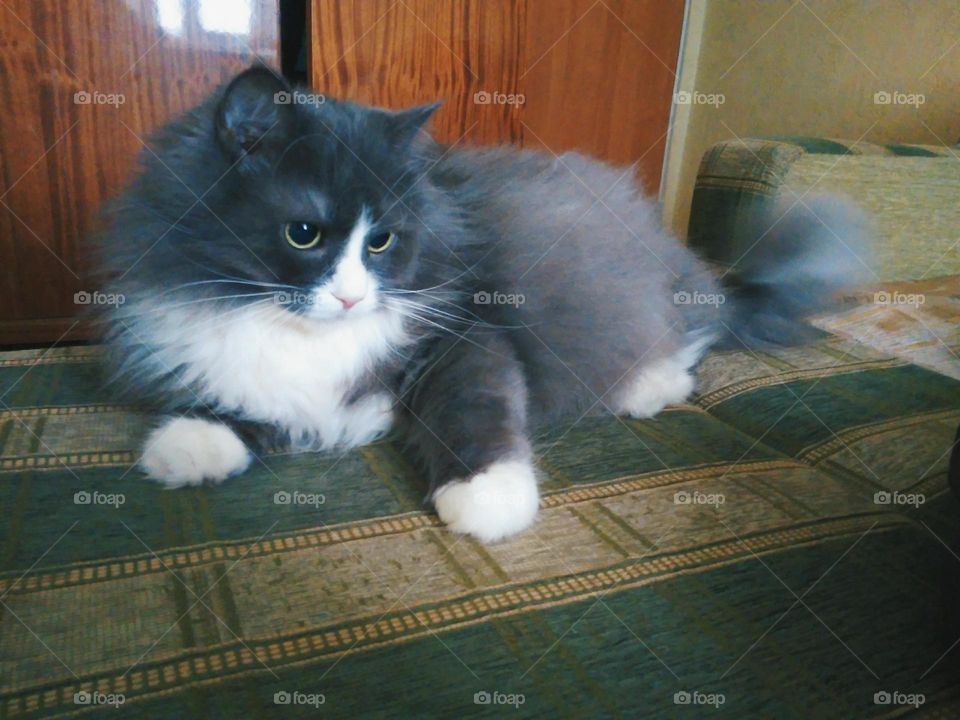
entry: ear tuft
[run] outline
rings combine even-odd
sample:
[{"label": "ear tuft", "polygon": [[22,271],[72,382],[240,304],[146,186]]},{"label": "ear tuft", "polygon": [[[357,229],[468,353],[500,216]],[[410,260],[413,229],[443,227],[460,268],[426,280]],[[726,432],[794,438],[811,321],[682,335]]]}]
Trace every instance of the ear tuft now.
[{"label": "ear tuft", "polygon": [[390,137],[397,146],[404,146],[410,143],[431,117],[440,107],[441,107],[442,102],[429,103],[397,112],[391,113],[389,121],[390,125]]},{"label": "ear tuft", "polygon": [[273,128],[283,124],[290,113],[290,86],[280,75],[265,66],[257,65],[241,73],[230,82],[224,91],[216,112],[217,134],[222,147],[234,158],[238,158],[244,154],[254,152],[265,135]]}]

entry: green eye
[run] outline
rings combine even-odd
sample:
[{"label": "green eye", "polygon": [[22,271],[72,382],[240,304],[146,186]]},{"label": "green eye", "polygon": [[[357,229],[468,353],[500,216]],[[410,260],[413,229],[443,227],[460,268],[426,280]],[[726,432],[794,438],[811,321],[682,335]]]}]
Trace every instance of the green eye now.
[{"label": "green eye", "polygon": [[396,234],[392,232],[378,234],[371,238],[368,244],[368,251],[374,254],[381,254],[391,247],[395,242],[397,238]]},{"label": "green eye", "polygon": [[314,247],[321,241],[321,231],[316,225],[304,222],[287,222],[284,227],[284,235],[286,240],[291,247],[300,250],[306,250]]}]

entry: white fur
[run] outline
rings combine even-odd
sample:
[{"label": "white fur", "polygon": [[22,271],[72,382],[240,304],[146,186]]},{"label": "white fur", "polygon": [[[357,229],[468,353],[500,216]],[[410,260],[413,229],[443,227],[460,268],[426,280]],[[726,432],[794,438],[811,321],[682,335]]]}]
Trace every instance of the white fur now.
[{"label": "white fur", "polygon": [[[331,279],[314,290],[310,310],[312,316],[319,319],[329,319],[349,316],[356,316],[373,310],[378,302],[378,283],[376,278],[368,271],[363,262],[363,255],[367,241],[367,237],[372,226],[368,211],[364,209],[351,232],[344,249],[339,258]],[[351,307],[346,309],[341,300],[351,303]]]},{"label": "white fur", "polygon": [[152,432],[147,439],[140,466],[150,477],[160,481],[169,487],[200,484],[204,480],[219,482],[246,469],[251,459],[251,455],[241,440],[228,428],[222,424],[195,418],[174,418]]},{"label": "white fur", "polygon": [[157,371],[178,367],[180,378],[198,393],[201,402],[217,412],[234,412],[263,423],[274,424],[287,431],[295,444],[319,449],[354,446],[369,441],[389,428],[392,418],[392,397],[381,391],[349,403],[344,400],[358,380],[379,361],[408,341],[401,316],[385,308],[343,320],[320,321],[298,316],[272,304],[251,306],[217,315],[190,307],[173,308],[149,325],[150,337],[144,338],[156,351]]},{"label": "white fur", "polygon": [[512,460],[495,463],[482,472],[465,481],[454,481],[443,486],[435,493],[433,501],[440,518],[453,531],[472,535],[483,542],[494,542],[521,531],[531,525],[537,513],[539,502],[536,477],[533,465],[527,460]]},{"label": "white fur", "polygon": [[372,393],[351,404],[347,412],[342,413],[342,417],[344,426],[340,444],[347,447],[355,447],[369,443],[386,432],[392,426],[394,401],[388,393]]},{"label": "white fur", "polygon": [[665,406],[682,402],[687,399],[694,390],[695,380],[690,370],[697,362],[710,343],[710,339],[704,339],[696,342],[670,357],[661,359],[643,366],[631,376],[616,394],[612,408],[615,413],[628,415],[638,418],[651,418],[660,412]]}]

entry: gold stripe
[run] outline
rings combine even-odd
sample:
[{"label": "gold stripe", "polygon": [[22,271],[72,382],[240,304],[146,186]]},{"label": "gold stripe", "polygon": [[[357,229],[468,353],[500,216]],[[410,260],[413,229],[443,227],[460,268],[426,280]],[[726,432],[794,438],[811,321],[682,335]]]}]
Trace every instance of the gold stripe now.
[{"label": "gold stripe", "polygon": [[[0,594],[11,592],[22,594],[154,573],[199,566],[227,560],[268,555],[294,551],[307,547],[319,547],[393,534],[409,533],[424,528],[443,526],[435,514],[419,511],[375,519],[326,526],[279,535],[253,543],[243,539],[227,543],[211,543],[164,550],[155,554],[149,553],[112,558],[108,561],[91,561],[69,565],[53,572],[39,572],[18,578],[16,571],[9,572],[10,577],[0,579]],[[541,508],[546,509],[581,503],[692,480],[777,469],[808,468],[792,459],[740,463],[726,463],[668,472],[656,471],[647,474],[627,476],[591,485],[576,486],[541,498]]]},{"label": "gold stripe", "polygon": [[60,469],[65,465],[69,467],[98,467],[129,466],[134,462],[136,455],[131,451],[104,451],[101,452],[65,453],[57,455],[35,455],[0,458],[0,471],[17,472],[28,470]]},{"label": "gold stripe", "polygon": [[776,186],[762,180],[753,179],[716,176],[699,176],[695,184],[695,189],[703,189],[712,188],[737,191],[750,190],[769,196],[775,195]]},{"label": "gold stripe", "polygon": [[814,465],[820,462],[827,457],[839,451],[852,442],[899,428],[904,428],[942,419],[951,419],[960,416],[960,412],[956,409],[950,409],[896,418],[876,423],[871,423],[845,429],[838,433],[831,439],[810,446],[800,451],[797,455],[798,459]]},{"label": "gold stripe", "polygon": [[[132,465],[139,456],[135,451],[129,450],[109,451],[67,452],[52,455],[40,454],[0,457],[0,472],[19,472],[25,470],[42,470],[59,469],[66,465],[71,468],[102,468]],[[270,449],[260,454],[262,456],[279,457],[306,454],[306,451],[279,449]],[[39,417],[47,417],[43,413]],[[14,411],[19,415],[19,411]]]},{"label": "gold stripe", "polygon": [[9,367],[23,367],[43,365],[87,363],[98,362],[102,360],[102,355],[97,352],[90,352],[86,354],[80,353],[67,356],[59,356],[51,353],[43,357],[21,358],[16,358],[0,360],[0,368]]},{"label": "gold stripe", "polygon": [[[778,530],[704,547],[656,556],[569,576],[536,580],[524,586],[504,586],[460,597],[442,606],[429,604],[379,617],[360,619],[346,626],[319,626],[306,633],[244,639],[245,647],[229,642],[170,657],[155,667],[99,679],[64,683],[57,689],[29,692],[10,698],[3,709],[12,718],[34,709],[50,709],[69,704],[74,714],[73,694],[85,690],[125,694],[127,703],[178,692],[194,687],[235,680],[240,676],[271,672],[277,666],[291,667],[331,660],[348,652],[367,650],[408,642],[440,630],[448,631],[504,617],[567,605],[604,593],[629,590],[681,575],[718,568],[745,558],[752,558],[859,533],[872,526],[877,533],[910,524],[907,519],[889,515],[878,522],[877,516],[862,516]],[[230,674],[230,670],[245,668],[239,673]]]},{"label": "gold stripe", "polygon": [[626,494],[640,490],[666,486],[672,484],[727,475],[740,474],[778,469],[809,469],[808,466],[791,459],[727,463],[690,468],[682,470],[658,471],[643,474],[626,476],[589,485],[580,485],[541,498],[541,507],[547,508],[611,497]]},{"label": "gold stripe", "polygon": [[710,408],[724,401],[736,396],[757,388],[781,385],[798,380],[813,379],[851,374],[872,370],[903,366],[909,364],[907,360],[900,358],[891,358],[880,360],[865,361],[844,366],[837,366],[800,370],[751,379],[731,384],[712,392],[707,393],[698,397],[697,402],[701,407]]},{"label": "gold stripe", "polygon": [[[0,472],[17,472],[25,470],[40,470],[59,469],[66,465],[71,467],[100,468],[129,465],[139,456],[134,450],[118,450],[116,451],[104,451],[66,452],[51,455],[39,454],[0,457]],[[66,415],[118,411],[134,412],[133,407],[118,405],[101,405],[97,406],[66,406],[30,409],[39,412],[29,412],[17,410],[5,411],[22,419],[29,417],[45,417],[51,415]],[[262,452],[261,456],[280,457],[306,455],[311,451],[272,448]],[[367,450],[378,447],[382,441],[376,441],[363,448]],[[4,419],[0,412],[0,420]],[[49,412],[58,410],[62,412]]]},{"label": "gold stripe", "polygon": [[16,417],[23,418],[29,418],[45,416],[82,415],[87,414],[132,411],[133,407],[128,405],[108,404],[88,404],[85,405],[45,406],[6,410],[0,411],[0,420]]}]

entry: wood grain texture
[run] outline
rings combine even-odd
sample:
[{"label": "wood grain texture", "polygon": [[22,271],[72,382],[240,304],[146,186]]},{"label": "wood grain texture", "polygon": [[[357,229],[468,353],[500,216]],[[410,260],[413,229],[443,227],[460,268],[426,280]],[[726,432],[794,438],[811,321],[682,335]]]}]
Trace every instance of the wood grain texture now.
[{"label": "wood grain texture", "polygon": [[683,2],[676,0],[605,0],[599,3],[589,0],[528,0],[524,61],[521,85],[526,96],[523,112],[525,147],[545,147],[551,150],[576,149],[617,164],[636,164],[638,177],[650,193],[658,190],[668,127],[683,18]]},{"label": "wood grain texture", "polygon": [[523,6],[515,0],[402,0],[347,0],[313,0],[310,6],[311,65],[310,84],[320,92],[395,109],[442,99],[445,104],[432,120],[436,136],[451,143],[461,137],[470,142],[521,141],[522,129],[518,108],[508,105],[476,105],[474,93],[495,89],[505,93],[517,93],[518,63],[524,19]]},{"label": "wood grain texture", "polygon": [[[56,340],[71,326],[80,307],[74,301],[75,292],[96,290],[83,281],[86,260],[81,239],[94,229],[100,204],[117,193],[128,180],[144,138],[165,121],[200,101],[210,90],[258,56],[274,64],[278,58],[277,0],[193,0],[157,3],[152,0],[6,0],[0,4],[0,100],[5,110],[0,119],[0,344]],[[77,327],[65,339],[76,336]]]},{"label": "wood grain texture", "polygon": [[507,143],[543,148],[556,153],[574,148],[621,165],[637,164],[637,176],[652,193],[658,188],[672,97],[684,8],[682,0],[311,0],[310,83],[321,92],[394,108],[441,99],[446,102],[434,120],[435,135],[444,142]]}]

